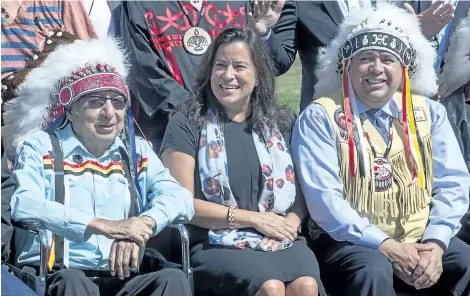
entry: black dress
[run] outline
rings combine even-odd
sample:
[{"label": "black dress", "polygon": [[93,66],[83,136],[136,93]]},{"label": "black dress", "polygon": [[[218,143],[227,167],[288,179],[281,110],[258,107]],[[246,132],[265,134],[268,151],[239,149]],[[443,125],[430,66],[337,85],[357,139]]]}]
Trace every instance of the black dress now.
[{"label": "black dress", "polygon": [[[291,248],[281,251],[269,252],[257,251],[249,248],[241,249],[209,244],[208,239],[208,230],[193,225],[189,225],[191,248],[191,263],[194,270],[194,282],[196,295],[254,295],[264,282],[270,280],[279,280],[287,283],[303,276],[309,276],[315,278],[319,286],[320,296],[325,294],[320,280],[318,263],[313,253],[307,246],[304,238],[300,237]],[[246,123],[229,122],[225,128],[226,151],[231,189],[239,207],[246,210],[258,211],[258,201],[260,197],[262,185],[262,174],[255,146],[250,132],[246,130]],[[195,127],[184,114],[179,112],[172,116],[168,125],[162,145],[161,152],[166,148],[172,148],[196,158],[196,168],[198,167],[197,158],[200,134]],[[200,177],[196,170],[195,175],[195,198],[206,200],[201,188]],[[285,139],[290,139],[290,131],[285,132],[281,131]]]}]

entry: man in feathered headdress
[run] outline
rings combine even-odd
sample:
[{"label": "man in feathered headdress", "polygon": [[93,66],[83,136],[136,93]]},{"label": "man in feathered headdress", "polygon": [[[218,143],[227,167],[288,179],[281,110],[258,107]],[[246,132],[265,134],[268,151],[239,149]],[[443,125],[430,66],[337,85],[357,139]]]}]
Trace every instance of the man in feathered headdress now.
[{"label": "man in feathered headdress", "polygon": [[47,266],[40,265],[39,242],[37,237],[25,231],[15,232],[14,246],[15,252],[14,262],[17,267],[30,266],[48,270],[47,291],[50,295],[162,295],[190,295],[190,289],[186,276],[179,270],[163,269],[157,272],[147,272],[141,267],[145,244],[169,224],[188,222],[194,214],[192,194],[177,183],[147,143],[133,134],[132,115],[129,111],[130,97],[126,82],[129,65],[121,45],[111,37],[60,45],[47,55],[42,63],[25,74],[24,82],[18,86],[19,95],[5,104],[4,125],[2,132],[5,148],[14,154],[15,163],[13,173],[17,182],[16,189],[11,198],[11,218],[15,221],[36,220],[46,230],[40,238],[48,244]]},{"label": "man in feathered headdress", "polygon": [[[446,108],[450,122],[456,136],[467,167],[470,171],[470,9],[468,9],[467,17],[462,19],[458,25],[449,45],[448,50],[444,58],[444,65],[441,73],[439,76],[439,93],[440,101]],[[469,244],[470,244],[470,210],[462,220],[462,227],[457,236]]]},{"label": "man in feathered headdress", "polygon": [[395,295],[394,275],[400,279],[395,282],[407,289],[426,289],[458,295],[467,295],[470,291],[470,247],[455,236],[460,227],[460,220],[468,208],[470,178],[443,107],[427,98],[438,90],[433,65],[436,54],[431,45],[421,33],[417,17],[389,3],[379,3],[375,9],[363,9],[361,13],[348,15],[340,27],[339,33],[327,48],[320,54],[316,74],[319,79],[315,89],[317,99],[300,116],[294,128],[292,149],[302,187],[312,220],[309,226],[310,234],[315,241],[313,245],[326,282],[347,295]]}]

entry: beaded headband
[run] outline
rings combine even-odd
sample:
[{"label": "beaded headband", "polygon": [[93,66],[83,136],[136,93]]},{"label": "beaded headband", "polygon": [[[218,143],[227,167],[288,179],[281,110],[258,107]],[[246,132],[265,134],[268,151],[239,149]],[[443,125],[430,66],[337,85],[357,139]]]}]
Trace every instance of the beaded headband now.
[{"label": "beaded headband", "polygon": [[64,123],[65,107],[69,106],[83,96],[98,90],[113,90],[118,92],[127,98],[129,98],[129,92],[122,78],[117,72],[115,68],[106,64],[101,64],[99,63],[94,66],[88,64],[76,70],[66,77],[63,78],[57,83],[55,92],[50,95],[55,101],[60,103],[53,104],[48,107],[49,117],[44,121],[43,128],[47,130],[56,128]]},{"label": "beaded headband", "polygon": [[404,66],[409,67],[414,61],[416,53],[409,43],[395,35],[394,35],[381,31],[373,30],[375,31],[362,32],[358,34],[351,36],[340,49],[340,54],[343,59],[349,59],[361,52],[365,50],[375,49],[388,51],[396,56]]}]

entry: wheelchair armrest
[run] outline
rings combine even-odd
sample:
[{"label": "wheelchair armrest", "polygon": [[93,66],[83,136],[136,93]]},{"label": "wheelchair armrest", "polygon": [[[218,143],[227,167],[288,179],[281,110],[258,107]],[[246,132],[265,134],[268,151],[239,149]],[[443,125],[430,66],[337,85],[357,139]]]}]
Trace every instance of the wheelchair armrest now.
[{"label": "wheelchair armrest", "polygon": [[46,230],[39,221],[31,219],[30,220],[12,221],[12,225],[16,228],[22,229],[31,233],[38,235],[39,239],[40,249],[40,268],[39,275],[44,283],[47,279],[47,275],[48,267],[47,269],[48,248],[49,250],[45,230]]},{"label": "wheelchair armrest", "polygon": [[183,224],[177,224],[175,225],[171,225],[171,227],[177,229],[179,232],[181,240],[182,256],[182,260],[183,270],[187,277],[190,278],[192,273],[192,270],[190,266],[190,262],[189,241],[189,235],[186,228]]},{"label": "wheelchair armrest", "polygon": [[20,228],[24,230],[38,234],[39,234],[39,231],[42,230],[41,224],[39,221],[35,220],[23,220],[21,221],[12,221],[12,225],[15,227]]}]

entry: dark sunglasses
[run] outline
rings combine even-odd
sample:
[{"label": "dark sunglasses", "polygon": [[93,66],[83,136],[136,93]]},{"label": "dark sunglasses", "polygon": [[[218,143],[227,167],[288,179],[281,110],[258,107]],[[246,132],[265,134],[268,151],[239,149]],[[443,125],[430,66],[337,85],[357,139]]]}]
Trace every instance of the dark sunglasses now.
[{"label": "dark sunglasses", "polygon": [[114,109],[118,110],[122,110],[126,107],[127,103],[127,99],[123,96],[109,97],[103,96],[93,95],[88,98],[87,103],[89,108],[93,109],[97,109],[101,108],[105,105],[107,100],[110,100],[112,105]]}]

